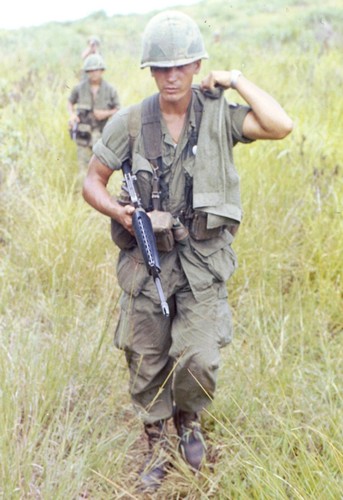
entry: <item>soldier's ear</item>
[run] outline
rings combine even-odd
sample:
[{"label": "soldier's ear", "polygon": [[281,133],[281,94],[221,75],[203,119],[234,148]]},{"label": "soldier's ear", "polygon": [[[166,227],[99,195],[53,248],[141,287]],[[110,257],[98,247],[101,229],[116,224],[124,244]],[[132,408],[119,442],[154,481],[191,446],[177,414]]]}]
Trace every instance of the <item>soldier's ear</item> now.
[{"label": "soldier's ear", "polygon": [[200,60],[194,62],[195,67],[194,74],[198,74],[201,68],[201,65],[202,61]]}]

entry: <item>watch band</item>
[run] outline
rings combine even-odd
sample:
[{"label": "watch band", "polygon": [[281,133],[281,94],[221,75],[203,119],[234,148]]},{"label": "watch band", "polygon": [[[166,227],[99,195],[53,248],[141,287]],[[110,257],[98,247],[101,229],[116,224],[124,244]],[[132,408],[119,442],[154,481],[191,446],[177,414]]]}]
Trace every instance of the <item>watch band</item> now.
[{"label": "watch band", "polygon": [[234,69],[230,71],[231,78],[230,87],[234,89],[236,89],[236,86],[238,78],[242,75],[242,72]]}]

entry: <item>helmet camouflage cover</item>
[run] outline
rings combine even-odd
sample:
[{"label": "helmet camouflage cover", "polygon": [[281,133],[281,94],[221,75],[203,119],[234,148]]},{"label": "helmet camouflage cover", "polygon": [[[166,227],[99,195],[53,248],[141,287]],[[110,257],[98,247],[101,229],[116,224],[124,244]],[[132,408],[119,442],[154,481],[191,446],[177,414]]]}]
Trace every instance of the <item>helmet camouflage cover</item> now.
[{"label": "helmet camouflage cover", "polygon": [[84,71],[105,70],[105,64],[103,59],[101,55],[97,54],[90,54],[85,60],[84,65],[83,67]]},{"label": "helmet camouflage cover", "polygon": [[143,45],[141,63],[141,68],[149,67],[169,67],[185,65],[204,58],[209,58],[205,49],[203,39],[198,26],[189,16],[177,11],[167,11],[156,15],[148,23],[143,34]]}]

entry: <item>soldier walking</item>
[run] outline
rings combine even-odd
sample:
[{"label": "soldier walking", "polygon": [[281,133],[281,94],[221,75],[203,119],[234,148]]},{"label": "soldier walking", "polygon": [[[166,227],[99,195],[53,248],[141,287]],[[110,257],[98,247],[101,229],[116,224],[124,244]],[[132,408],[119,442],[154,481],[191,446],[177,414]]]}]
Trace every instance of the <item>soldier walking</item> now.
[{"label": "soldier walking", "polygon": [[88,56],[85,60],[83,68],[87,76],[87,78],[74,87],[68,99],[69,125],[72,137],[77,144],[77,152],[80,176],[83,177],[87,170],[89,161],[92,155],[92,147],[100,137],[107,120],[117,112],[120,106],[119,101],[118,94],[115,88],[103,79],[103,73],[105,70],[105,64],[101,55],[97,54],[93,54]]},{"label": "soldier walking", "polygon": [[[165,446],[169,419],[173,419],[179,437],[179,448],[185,460],[193,470],[199,470],[206,460],[206,446],[201,427],[200,413],[214,397],[220,360],[220,349],[229,343],[232,337],[232,323],[226,283],[236,268],[236,256],[231,246],[242,217],[238,175],[233,160],[233,147],[238,143],[249,143],[257,139],[282,139],[292,131],[292,121],[276,100],[237,70],[211,71],[198,86],[192,84],[201,67],[201,60],[208,57],[199,28],[191,18],[179,11],[167,11],[152,18],[144,30],[141,68],[149,67],[159,92],[145,99],[142,103],[119,111],[105,128],[102,139],[95,144],[83,190],[84,199],[98,211],[114,220],[124,231],[125,237],[117,242],[121,248],[117,268],[118,283],[122,289],[120,318],[115,331],[115,345],[125,351],[130,375],[130,392],[133,403],[143,422],[151,453],[150,458],[140,477],[142,488],[156,489],[168,471],[168,454]],[[131,161],[144,208],[151,218],[159,246],[164,290],[170,310],[169,318],[161,313],[160,302],[153,281],[147,272],[135,240],[126,236],[132,234],[132,215],[134,207],[112,197],[106,187],[111,175],[120,169],[126,160]],[[224,95],[226,89],[234,89],[247,105],[228,104]],[[156,222],[161,214],[169,214],[172,222],[161,228]]]}]

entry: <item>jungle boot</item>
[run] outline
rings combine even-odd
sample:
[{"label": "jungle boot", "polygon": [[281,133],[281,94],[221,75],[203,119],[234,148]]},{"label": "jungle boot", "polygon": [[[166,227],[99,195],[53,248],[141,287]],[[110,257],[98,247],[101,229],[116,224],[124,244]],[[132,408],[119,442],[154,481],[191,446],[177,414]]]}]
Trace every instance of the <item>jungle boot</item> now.
[{"label": "jungle boot", "polygon": [[206,454],[206,446],[204,437],[201,431],[200,421],[196,412],[186,412],[176,408],[174,414],[174,424],[180,439],[179,446],[182,455],[185,461],[195,470],[199,470]]},{"label": "jungle boot", "polygon": [[158,489],[167,473],[167,469],[169,464],[167,452],[167,447],[166,428],[167,424],[165,420],[160,420],[152,424],[145,424],[144,429],[148,439],[149,453],[144,468],[140,474],[140,491],[148,491],[152,492]]}]

